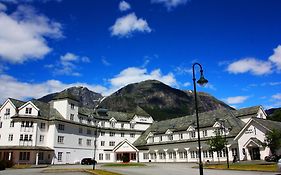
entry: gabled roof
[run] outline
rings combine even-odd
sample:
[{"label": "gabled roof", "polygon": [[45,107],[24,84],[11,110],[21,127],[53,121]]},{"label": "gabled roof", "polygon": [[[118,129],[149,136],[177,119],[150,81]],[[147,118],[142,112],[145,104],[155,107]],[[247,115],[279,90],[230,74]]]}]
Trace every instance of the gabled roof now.
[{"label": "gabled roof", "polygon": [[131,148],[137,152],[138,151],[139,151],[137,148],[126,139],[116,145],[113,149],[113,152],[116,152],[123,144],[127,143]]},{"label": "gabled roof", "polygon": [[11,98],[8,99],[14,104],[16,108],[18,108],[24,104],[26,103],[26,102],[15,99]]},{"label": "gabled roof", "polygon": [[150,115],[139,106],[137,106],[135,110],[135,115],[141,116],[144,117],[152,117]]},{"label": "gabled roof", "polygon": [[233,114],[237,117],[247,116],[252,115],[256,115],[261,108],[261,106],[254,106],[252,107],[242,108],[238,110],[233,110]]},{"label": "gabled roof", "polygon": [[[138,146],[142,146],[146,145],[146,140],[148,133],[153,132],[154,134],[155,135],[160,134],[164,134],[165,133],[167,129],[174,129],[173,133],[174,132],[181,131],[186,131],[190,126],[194,126],[196,129],[196,116],[194,115],[188,115],[190,116],[186,116],[167,120],[156,122],[153,123],[134,143],[134,145]],[[199,114],[199,120],[200,128],[212,127],[216,121],[217,118],[223,119],[227,121],[226,123],[228,128],[230,128],[229,132],[228,137],[231,137],[236,136],[245,124],[239,119],[234,116],[233,114],[233,110],[223,109],[218,109],[220,110],[216,110],[202,113]]]}]

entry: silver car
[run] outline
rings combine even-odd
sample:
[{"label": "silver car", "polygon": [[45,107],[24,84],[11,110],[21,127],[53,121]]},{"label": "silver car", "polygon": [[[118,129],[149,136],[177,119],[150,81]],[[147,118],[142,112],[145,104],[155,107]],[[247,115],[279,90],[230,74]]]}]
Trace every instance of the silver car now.
[{"label": "silver car", "polygon": [[279,172],[281,172],[281,158],[280,158],[277,163],[278,171]]}]

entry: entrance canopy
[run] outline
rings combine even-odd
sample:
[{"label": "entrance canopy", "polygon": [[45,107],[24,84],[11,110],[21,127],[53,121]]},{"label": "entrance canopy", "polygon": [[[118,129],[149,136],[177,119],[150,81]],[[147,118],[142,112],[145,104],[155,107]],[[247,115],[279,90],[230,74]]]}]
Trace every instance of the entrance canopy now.
[{"label": "entrance canopy", "polygon": [[250,147],[248,148],[255,147],[263,147],[262,144],[262,142],[258,139],[253,137],[249,139],[244,145],[244,147]]},{"label": "entrance canopy", "polygon": [[126,152],[138,152],[139,150],[126,139],[124,140],[118,144],[114,147],[113,152],[119,153]]}]

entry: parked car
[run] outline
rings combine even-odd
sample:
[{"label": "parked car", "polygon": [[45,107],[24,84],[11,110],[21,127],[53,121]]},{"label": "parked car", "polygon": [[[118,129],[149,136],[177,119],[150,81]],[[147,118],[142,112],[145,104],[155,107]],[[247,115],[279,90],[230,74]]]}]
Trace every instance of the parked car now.
[{"label": "parked car", "polygon": [[278,170],[276,171],[281,172],[281,158],[280,158],[277,163]]},{"label": "parked car", "polygon": [[81,160],[81,164],[84,165],[92,165],[94,161],[92,158],[84,158]]},{"label": "parked car", "polygon": [[281,157],[280,155],[270,155],[265,157],[265,161],[270,162],[277,162]]}]

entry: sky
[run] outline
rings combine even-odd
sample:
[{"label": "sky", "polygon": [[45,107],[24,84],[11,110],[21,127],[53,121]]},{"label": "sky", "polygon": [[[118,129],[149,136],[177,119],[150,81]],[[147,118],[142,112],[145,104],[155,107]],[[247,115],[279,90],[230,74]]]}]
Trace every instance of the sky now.
[{"label": "sky", "polygon": [[[5,101],[8,97],[24,100],[36,98],[74,86],[85,86],[94,91],[106,96],[128,84],[150,79],[155,79],[173,87],[184,90],[192,90],[192,65],[196,62],[201,64],[209,83],[203,87],[197,86],[199,91],[203,91],[208,93],[236,108],[240,108],[261,105],[266,109],[281,106],[281,1],[277,0],[161,0],[71,0],[0,0],[0,102]],[[199,67],[195,66],[196,79],[200,77]]]}]

